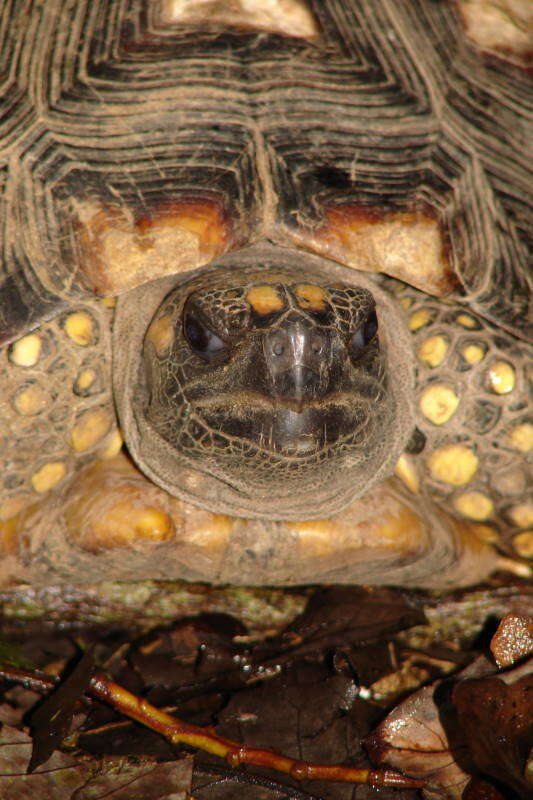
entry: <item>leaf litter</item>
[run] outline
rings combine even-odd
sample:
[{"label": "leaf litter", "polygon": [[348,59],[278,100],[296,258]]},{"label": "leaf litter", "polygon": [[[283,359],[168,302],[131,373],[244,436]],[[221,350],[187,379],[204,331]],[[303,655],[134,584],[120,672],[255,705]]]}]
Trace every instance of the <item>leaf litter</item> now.
[{"label": "leaf litter", "polygon": [[[367,798],[414,800],[422,795],[416,788],[373,787],[324,779],[338,777],[329,764],[375,773],[376,768],[398,768],[406,775],[427,782],[422,793],[427,798],[484,797],[488,800],[532,795],[526,764],[531,743],[531,698],[533,691],[526,632],[531,623],[521,604],[519,620],[504,619],[494,646],[508,666],[499,676],[487,642],[429,636],[429,642],[420,644],[426,626],[424,595],[391,589],[331,587],[312,594],[304,612],[279,633],[263,638],[249,635],[243,623],[222,613],[177,619],[173,625],[137,637],[130,631],[87,631],[80,644],[62,636],[43,636],[40,647],[21,638],[14,644],[35,667],[22,669],[6,660],[0,671],[0,795],[21,798],[152,798],[208,800],[363,800]],[[207,742],[212,751],[194,756],[190,732],[199,730],[195,743]],[[245,764],[248,754],[264,753],[254,767]],[[136,722],[122,714],[128,706],[137,710]],[[225,742],[227,764],[215,756]],[[271,768],[290,761],[286,775]],[[159,734],[168,723],[173,731],[165,738]],[[325,768],[313,774],[313,765]]]}]

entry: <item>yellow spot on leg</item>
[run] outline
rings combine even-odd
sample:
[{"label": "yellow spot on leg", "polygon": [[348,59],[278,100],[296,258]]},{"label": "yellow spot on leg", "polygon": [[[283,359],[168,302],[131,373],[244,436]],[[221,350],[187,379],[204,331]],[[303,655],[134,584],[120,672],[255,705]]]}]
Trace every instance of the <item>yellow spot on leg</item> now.
[{"label": "yellow spot on leg", "polygon": [[164,355],[169,349],[172,343],[174,336],[172,321],[169,316],[163,316],[152,323],[149,328],[147,334],[147,338],[154,347],[156,354],[160,357]]},{"label": "yellow spot on leg", "polygon": [[528,530],[520,533],[513,537],[513,545],[517,553],[524,558],[533,558],[533,530]]},{"label": "yellow spot on leg", "polygon": [[95,445],[107,434],[112,423],[111,413],[106,409],[97,409],[97,410],[85,412],[77,421],[72,430],[71,437],[71,445],[76,452],[82,452],[89,449]]},{"label": "yellow spot on leg", "polygon": [[432,368],[441,364],[445,357],[448,349],[449,344],[445,337],[440,335],[430,337],[423,342],[418,349],[417,353],[420,360],[426,363]]},{"label": "yellow spot on leg", "polygon": [[95,370],[91,369],[83,369],[79,374],[76,379],[74,387],[75,391],[83,392],[90,388],[96,378],[96,374]]},{"label": "yellow spot on leg", "polygon": [[502,361],[495,361],[490,367],[487,372],[487,376],[488,388],[493,392],[500,395],[509,393],[514,389],[515,383],[515,372],[512,366],[506,362]]},{"label": "yellow spot on leg", "polygon": [[494,510],[494,506],[492,500],[481,492],[475,491],[468,491],[457,496],[454,500],[454,508],[468,518],[480,521],[488,519],[492,514]]},{"label": "yellow spot on leg", "polygon": [[524,423],[515,427],[510,431],[509,436],[513,447],[522,452],[526,453],[533,449],[533,425],[529,423]]},{"label": "yellow spot on leg", "polygon": [[283,299],[273,285],[261,285],[250,288],[246,296],[247,301],[257,314],[264,315],[283,309],[284,305]]},{"label": "yellow spot on leg", "polygon": [[469,364],[474,365],[480,362],[484,358],[486,353],[486,349],[484,346],[477,344],[469,344],[464,346],[462,350],[462,354],[465,360]]},{"label": "yellow spot on leg", "polygon": [[428,309],[423,308],[413,312],[410,317],[408,325],[410,330],[414,332],[428,324],[432,318],[432,312]]},{"label": "yellow spot on leg", "polygon": [[13,400],[14,406],[18,413],[24,416],[32,416],[42,412],[50,398],[48,394],[37,385],[34,384],[22,390],[16,394]]},{"label": "yellow spot on leg", "polygon": [[463,445],[446,445],[434,451],[428,458],[428,466],[433,477],[438,480],[454,486],[460,486],[469,482],[477,472],[479,460],[475,453],[470,449]]},{"label": "yellow spot on leg", "polygon": [[533,502],[526,502],[517,505],[509,509],[508,513],[514,524],[522,528],[527,528],[533,526]]},{"label": "yellow spot on leg", "polygon": [[467,314],[461,313],[456,317],[456,321],[463,327],[471,330],[479,328],[479,324],[474,318]]},{"label": "yellow spot on leg", "polygon": [[64,477],[66,473],[66,468],[64,462],[49,462],[32,475],[31,482],[34,490],[39,493],[43,493],[48,491],[59,483]]},{"label": "yellow spot on leg", "polygon": [[295,294],[299,305],[301,308],[319,312],[325,310],[325,305],[326,293],[322,287],[312,284],[300,284],[294,287]]},{"label": "yellow spot on leg", "polygon": [[25,367],[30,367],[35,365],[39,359],[42,349],[42,342],[39,336],[35,334],[30,334],[13,343],[9,351],[9,358],[11,362],[18,366]]},{"label": "yellow spot on leg", "polygon": [[419,489],[419,479],[415,468],[411,460],[407,455],[403,454],[398,460],[395,469],[395,473],[403,482],[411,492],[418,493]]},{"label": "yellow spot on leg", "polygon": [[68,315],[64,322],[64,329],[69,338],[79,346],[84,347],[88,346],[94,343],[95,337],[94,323],[90,315],[86,312],[80,311]]},{"label": "yellow spot on leg", "polygon": [[443,384],[432,384],[423,391],[419,402],[421,413],[435,425],[441,425],[447,422],[454,414],[459,404],[459,398],[451,388]]}]

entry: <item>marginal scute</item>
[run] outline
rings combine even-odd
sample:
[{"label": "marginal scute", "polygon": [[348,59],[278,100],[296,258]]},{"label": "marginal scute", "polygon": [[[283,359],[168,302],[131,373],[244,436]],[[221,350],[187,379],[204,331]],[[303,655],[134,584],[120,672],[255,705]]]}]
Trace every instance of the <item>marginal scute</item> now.
[{"label": "marginal scute", "polygon": [[455,509],[468,518],[479,521],[488,519],[494,513],[494,503],[488,496],[478,491],[468,491],[456,496],[453,502]]},{"label": "marginal scute", "polygon": [[66,468],[64,463],[59,461],[55,461],[46,463],[32,475],[31,480],[32,485],[35,491],[39,493],[44,493],[55,487],[66,475]]},{"label": "marginal scute", "polygon": [[41,355],[42,349],[42,339],[36,334],[30,334],[23,337],[12,344],[9,350],[9,358],[12,363],[18,366],[25,367],[32,367],[37,363]]},{"label": "marginal scute", "polygon": [[428,466],[433,477],[441,482],[455,486],[461,486],[470,482],[478,470],[479,460],[476,454],[469,448],[463,445],[457,444],[445,445],[435,450],[428,458]]},{"label": "marginal scute", "polygon": [[432,368],[439,366],[443,361],[447,353],[449,345],[447,338],[442,335],[435,335],[424,340],[418,348],[417,352],[418,358]]},{"label": "marginal scute", "polygon": [[459,404],[459,398],[453,389],[445,384],[437,383],[433,383],[422,392],[419,402],[420,409],[423,415],[431,422],[435,425],[442,425],[449,421],[457,409]]},{"label": "marginal scute", "polygon": [[513,391],[516,381],[516,376],[514,368],[509,363],[499,360],[492,363],[487,370],[487,380],[488,388],[496,394],[507,394]]}]

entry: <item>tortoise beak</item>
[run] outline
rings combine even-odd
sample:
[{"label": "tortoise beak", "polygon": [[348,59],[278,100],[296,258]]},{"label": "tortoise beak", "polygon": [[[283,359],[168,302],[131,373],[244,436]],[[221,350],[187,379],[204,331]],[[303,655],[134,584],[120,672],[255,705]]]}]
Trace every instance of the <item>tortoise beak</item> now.
[{"label": "tortoise beak", "polygon": [[273,396],[289,403],[297,413],[301,413],[306,400],[316,399],[327,393],[330,382],[331,342],[329,331],[300,318],[285,320],[280,326],[270,330],[264,335],[263,348],[271,392]]}]

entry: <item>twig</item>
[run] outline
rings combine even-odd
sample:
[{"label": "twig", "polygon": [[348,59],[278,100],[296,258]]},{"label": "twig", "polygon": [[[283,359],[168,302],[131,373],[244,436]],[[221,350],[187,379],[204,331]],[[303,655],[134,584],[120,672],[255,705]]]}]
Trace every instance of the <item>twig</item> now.
[{"label": "twig", "polygon": [[[133,694],[118,684],[106,678],[102,672],[97,671],[90,681],[88,692],[94,697],[109,704],[117,711],[164,736],[171,744],[184,744],[226,759],[230,766],[235,767],[245,763],[269,768],[288,775],[295,779],[315,779],[352,783],[365,783],[374,786],[383,786],[403,788],[419,788],[425,785],[424,781],[406,777],[392,770],[359,769],[341,765],[331,765],[307,762],[286,757],[271,750],[250,747],[217,735],[212,727],[201,727],[187,723],[157,708],[144,699]],[[57,686],[57,679],[38,675],[28,671],[1,665],[0,677],[23,684],[41,692]]]},{"label": "twig", "polygon": [[181,743],[213,754],[226,759],[233,768],[243,763],[270,768],[289,775],[295,779],[316,779],[355,783],[365,783],[375,786],[385,786],[409,788],[419,788],[424,785],[424,781],[409,778],[390,770],[378,770],[360,769],[339,765],[328,765],[301,761],[280,755],[270,750],[249,747],[217,735],[212,728],[206,728],[188,724],[158,709],[145,700],[134,695],[124,688],[108,679],[98,671],[90,682],[89,691],[95,697],[108,703],[116,710],[152,729],[162,735],[173,744]]}]

